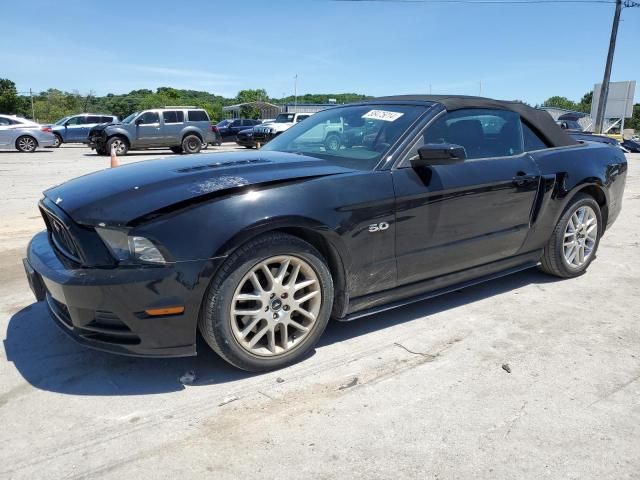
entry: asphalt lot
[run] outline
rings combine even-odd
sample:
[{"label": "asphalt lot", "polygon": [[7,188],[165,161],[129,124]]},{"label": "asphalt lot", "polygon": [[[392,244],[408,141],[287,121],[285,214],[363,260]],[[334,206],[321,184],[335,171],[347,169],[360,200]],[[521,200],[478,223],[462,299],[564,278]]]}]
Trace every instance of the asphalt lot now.
[{"label": "asphalt lot", "polygon": [[[487,479],[558,478],[569,479],[640,478],[640,158],[640,154],[629,155],[629,173],[622,214],[600,244],[598,258],[584,277],[561,281],[531,270],[424,302],[349,323],[331,323],[316,351],[300,364],[270,374],[252,375],[230,368],[201,344],[199,357],[169,360],[125,358],[89,350],[73,343],[53,324],[41,303],[34,303],[20,264],[29,238],[44,226],[35,205],[43,189],[66,179],[107,167],[110,160],[80,146],[29,154],[0,152],[3,198],[0,208],[0,322],[3,338],[0,366],[0,478],[192,478],[369,479],[380,478]],[[129,155],[122,162],[148,160],[170,154],[165,151]],[[178,378],[190,370],[198,376],[195,384],[184,387]]]}]

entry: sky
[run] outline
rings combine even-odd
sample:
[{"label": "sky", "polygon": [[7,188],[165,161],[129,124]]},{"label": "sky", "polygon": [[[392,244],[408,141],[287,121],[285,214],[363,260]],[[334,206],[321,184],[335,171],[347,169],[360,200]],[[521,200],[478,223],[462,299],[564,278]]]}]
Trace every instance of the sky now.
[{"label": "sky", "polygon": [[[554,94],[578,100],[602,80],[614,9],[613,4],[541,4],[515,5],[396,2],[339,2],[327,0],[192,0],[185,2],[163,0],[98,2],[69,0],[57,3],[38,0],[23,2],[3,0],[0,18],[0,76],[15,81],[19,92],[40,91],[50,88],[101,95],[165,86],[206,91],[233,98],[240,89],[265,88],[273,99],[294,94],[294,75],[298,75],[298,94],[355,92],[374,96],[413,93],[481,95],[501,99],[520,99],[536,105]],[[622,15],[611,80],[640,80],[640,8],[625,8]]]}]

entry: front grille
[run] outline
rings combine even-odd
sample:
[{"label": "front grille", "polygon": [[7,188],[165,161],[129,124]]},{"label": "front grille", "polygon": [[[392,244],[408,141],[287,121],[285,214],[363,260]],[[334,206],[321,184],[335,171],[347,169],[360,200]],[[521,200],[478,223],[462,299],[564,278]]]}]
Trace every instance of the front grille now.
[{"label": "front grille", "polygon": [[41,212],[51,239],[56,248],[65,256],[79,263],[80,263],[80,256],[79,251],[68,229],[62,221],[56,216],[47,210],[41,207]]}]

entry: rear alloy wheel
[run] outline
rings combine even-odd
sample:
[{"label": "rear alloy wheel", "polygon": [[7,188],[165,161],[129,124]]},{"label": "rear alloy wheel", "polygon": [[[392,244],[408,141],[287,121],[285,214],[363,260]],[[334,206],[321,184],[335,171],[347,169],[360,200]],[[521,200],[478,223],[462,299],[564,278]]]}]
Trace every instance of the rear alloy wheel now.
[{"label": "rear alloy wheel", "polygon": [[63,142],[62,138],[58,134],[54,134],[54,142],[52,146],[52,148],[59,148]]},{"label": "rear alloy wheel", "polygon": [[557,224],[550,240],[545,248],[541,263],[541,269],[545,272],[559,277],[568,278],[580,275],[584,272],[595,257],[602,231],[602,220],[600,207],[593,197],[583,194],[578,194],[567,207]]},{"label": "rear alloy wheel", "polygon": [[322,257],[313,246],[296,237],[279,233],[265,235],[247,243],[229,257],[212,283],[204,303],[199,323],[200,330],[207,343],[223,358],[237,367],[249,371],[266,371],[284,367],[302,358],[317,341],[327,325],[333,302],[333,284],[330,273]]},{"label": "rear alloy wheel", "polygon": [[129,147],[128,143],[123,138],[119,137],[113,137],[108,140],[106,144],[106,148],[107,154],[111,155],[112,147],[115,147],[115,152],[117,156],[123,156],[127,154]]},{"label": "rear alloy wheel", "polygon": [[194,135],[188,135],[183,139],[182,146],[184,153],[190,154],[194,154],[199,153],[202,147],[202,142],[198,136]]},{"label": "rear alloy wheel", "polygon": [[15,145],[18,151],[25,153],[31,153],[35,151],[37,147],[37,141],[33,137],[26,135],[19,137],[16,141]]}]

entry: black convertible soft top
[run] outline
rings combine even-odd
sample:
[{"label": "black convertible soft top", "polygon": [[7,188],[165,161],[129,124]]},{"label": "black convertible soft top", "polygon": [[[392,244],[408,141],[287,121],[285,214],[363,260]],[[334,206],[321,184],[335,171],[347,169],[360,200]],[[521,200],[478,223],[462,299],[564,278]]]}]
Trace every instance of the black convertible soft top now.
[{"label": "black convertible soft top", "polygon": [[497,109],[508,110],[518,113],[527,124],[547,141],[550,146],[557,147],[577,145],[578,143],[562,130],[555,122],[548,112],[531,107],[523,103],[515,101],[505,101],[473,96],[439,95],[400,95],[396,96],[379,97],[369,101],[373,102],[380,101],[415,102],[428,102],[439,103],[448,111],[473,108]]}]

